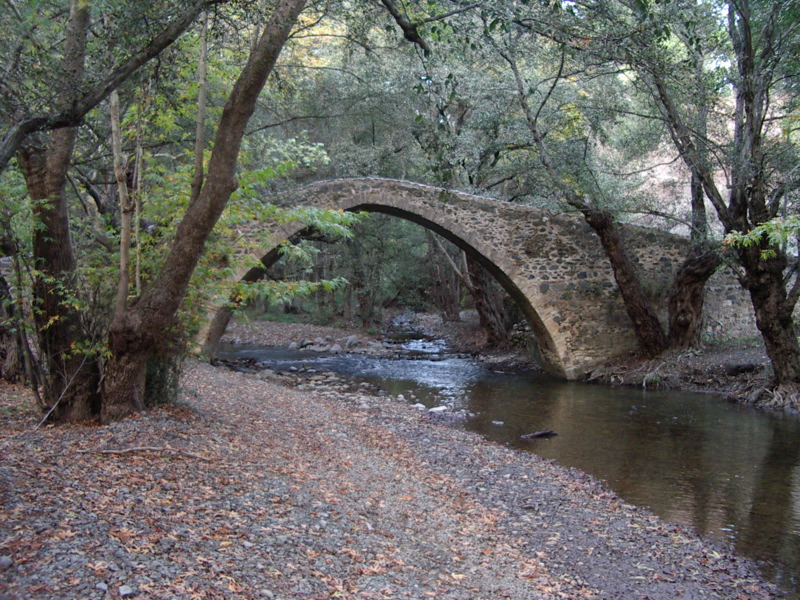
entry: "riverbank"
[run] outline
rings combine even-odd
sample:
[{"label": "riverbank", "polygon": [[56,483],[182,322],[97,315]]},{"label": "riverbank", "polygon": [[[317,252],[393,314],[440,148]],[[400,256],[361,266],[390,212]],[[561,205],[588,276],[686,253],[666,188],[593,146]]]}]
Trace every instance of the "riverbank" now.
[{"label": "riverbank", "polygon": [[255,376],[190,362],[181,381],[181,402],[106,426],[35,427],[37,418],[20,388],[0,387],[0,408],[4,415],[0,432],[0,594],[7,598],[114,598],[443,599],[466,600],[560,598],[738,598],[760,599],[781,597],[777,589],[760,579],[751,563],[622,501],[590,477],[445,426],[401,400],[364,394],[288,389]]}]

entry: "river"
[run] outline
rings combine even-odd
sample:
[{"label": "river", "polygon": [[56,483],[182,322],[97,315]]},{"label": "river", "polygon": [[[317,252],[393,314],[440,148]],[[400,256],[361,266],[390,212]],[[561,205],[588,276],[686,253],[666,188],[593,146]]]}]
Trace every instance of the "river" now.
[{"label": "river", "polygon": [[[492,440],[551,459],[564,466],[577,468],[602,480],[628,503],[646,507],[662,518],[691,527],[701,535],[733,546],[735,551],[758,561],[765,577],[779,584],[794,598],[800,598],[800,418],[794,415],[774,414],[726,402],[714,395],[604,387],[560,381],[541,374],[520,375],[489,371],[473,358],[450,354],[439,340],[403,340],[403,356],[396,360],[357,354],[322,355],[309,352],[228,346],[220,353],[222,358],[251,357],[272,370],[307,369],[336,372],[356,380],[371,382],[392,395],[400,394],[427,407],[443,406],[466,415],[463,426]],[[548,428],[558,435],[526,441],[519,436]]]}]

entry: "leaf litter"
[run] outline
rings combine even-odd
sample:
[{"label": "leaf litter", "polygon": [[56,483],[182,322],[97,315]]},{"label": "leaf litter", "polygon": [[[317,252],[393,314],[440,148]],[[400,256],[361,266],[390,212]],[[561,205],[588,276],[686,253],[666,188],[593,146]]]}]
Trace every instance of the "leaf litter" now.
[{"label": "leaf litter", "polygon": [[0,387],[0,532],[0,599],[144,598],[213,599],[442,599],[463,600],[587,598],[702,598],[761,599],[782,597],[777,588],[760,578],[752,563],[623,502],[590,476],[486,441],[474,434],[448,427],[397,400],[358,393],[301,391],[195,362],[183,374],[181,401],[110,425],[46,427],[33,431],[37,418],[21,388]]}]

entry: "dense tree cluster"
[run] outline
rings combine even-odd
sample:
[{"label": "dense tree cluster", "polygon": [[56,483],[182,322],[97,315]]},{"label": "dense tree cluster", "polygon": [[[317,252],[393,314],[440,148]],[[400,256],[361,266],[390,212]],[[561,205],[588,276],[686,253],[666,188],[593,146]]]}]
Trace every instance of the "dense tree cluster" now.
[{"label": "dense tree cluster", "polygon": [[[581,214],[602,242],[645,355],[698,344],[702,330],[703,285],[722,262],[734,269],[751,297],[760,331],[774,367],[777,393],[798,404],[800,357],[794,313],[800,292],[798,272],[798,66],[800,3],[796,0],[521,0],[411,2],[403,0],[215,0],[135,2],[9,0],[0,6],[2,74],[0,78],[0,282],[3,377],[25,377],[39,395],[43,415],[55,420],[112,419],[142,409],[169,384],[212,295],[224,295],[236,306],[258,296],[285,301],[298,292],[312,295],[318,306],[369,322],[386,303],[430,301],[452,319],[469,298],[495,342],[503,342],[505,307],[481,268],[431,236],[377,219],[362,222],[357,237],[347,232],[355,219],[333,213],[293,211],[279,202],[282,189],[325,177],[368,175],[405,178]],[[235,258],[226,244],[241,221],[299,219],[317,231],[317,242],[288,250],[312,276],[304,283],[276,281],[225,288]],[[669,324],[660,323],[617,229],[630,220],[690,234],[693,244],[669,292]],[[328,242],[343,238],[341,255],[332,258]],[[391,270],[377,252],[398,256]]]}]

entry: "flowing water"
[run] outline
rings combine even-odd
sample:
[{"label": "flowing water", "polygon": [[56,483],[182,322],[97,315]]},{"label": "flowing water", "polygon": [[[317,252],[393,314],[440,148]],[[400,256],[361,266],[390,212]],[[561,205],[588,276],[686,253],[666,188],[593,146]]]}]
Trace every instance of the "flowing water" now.
[{"label": "flowing water", "polygon": [[[731,544],[737,552],[758,560],[765,576],[785,588],[794,598],[800,598],[800,418],[791,415],[773,414],[725,402],[720,398],[703,394],[601,387],[560,381],[543,375],[504,374],[490,371],[471,358],[447,354],[443,344],[434,340],[408,340],[402,344],[405,358],[389,359],[358,355],[324,356],[310,352],[228,347],[223,357],[251,357],[275,371],[308,368],[338,372],[359,381],[369,381],[394,395],[403,394],[429,406],[445,405],[468,414],[463,426],[490,439],[590,473],[603,481],[628,502],[646,507],[662,518],[689,526],[702,535]],[[520,435],[549,428],[559,435],[525,442]]]}]

